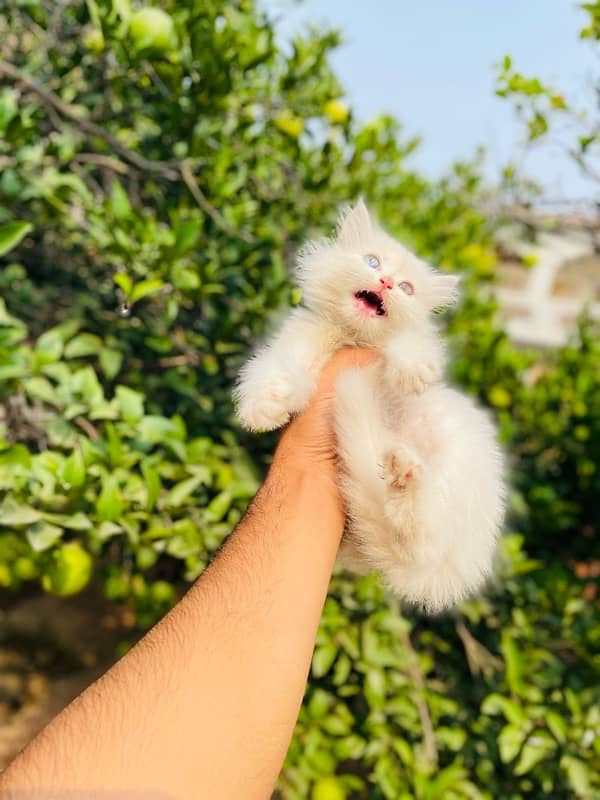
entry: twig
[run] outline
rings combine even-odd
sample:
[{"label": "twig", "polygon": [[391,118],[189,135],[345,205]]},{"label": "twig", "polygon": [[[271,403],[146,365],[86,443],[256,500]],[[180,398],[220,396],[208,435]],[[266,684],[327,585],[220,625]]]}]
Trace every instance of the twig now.
[{"label": "twig", "polygon": [[408,659],[407,673],[414,685],[413,697],[420,719],[423,734],[422,738],[424,751],[427,759],[432,765],[436,766],[438,762],[438,754],[433,725],[428,706],[424,696],[426,687],[424,675],[418,663],[418,656],[414,649],[409,635],[405,633],[402,638]]},{"label": "twig", "polygon": [[165,368],[181,366],[193,366],[198,363],[196,358],[183,354],[179,355],[161,358],[158,361],[159,366]]},{"label": "twig", "polygon": [[80,153],[75,155],[73,160],[80,163],[88,163],[107,168],[119,174],[125,175],[130,172],[128,165],[116,158],[100,154],[90,153]]},{"label": "twig", "polygon": [[237,236],[247,243],[252,244],[253,238],[243,231],[235,231],[208,201],[195,180],[194,176],[188,162],[184,160],[180,163],[179,167],[182,179],[199,206],[213,221],[219,228],[229,235],[233,236]]},{"label": "twig", "polygon": [[78,163],[73,163],[71,167],[74,173],[78,175],[81,179],[88,187],[92,193],[98,197],[102,197],[103,191],[99,183],[88,173],[80,167]]},{"label": "twig", "polygon": [[99,438],[99,434],[96,428],[88,420],[80,416],[74,417],[74,422],[86,433],[91,440],[96,440]]},{"label": "twig", "polygon": [[65,103],[53,92],[45,88],[32,78],[9,62],[5,61],[0,63],[0,77],[7,76],[22,83],[48,105],[88,134],[102,139],[126,160],[142,171],[153,173],[157,173],[170,180],[177,180],[178,174],[176,170],[179,162],[167,161],[155,161],[144,158],[122,144],[118,139],[98,125],[79,115],[73,107]]},{"label": "twig", "polygon": [[[0,78],[4,75],[22,83],[45,103],[51,114],[56,111],[83,131],[104,141],[125,160],[142,172],[155,173],[170,181],[177,181],[181,178],[199,206],[221,230],[233,237],[239,238],[251,245],[255,240],[247,232],[235,230],[210,203],[197,184],[188,160],[159,161],[146,159],[124,145],[114,136],[95,123],[79,115],[74,107],[65,103],[53,92],[43,86],[9,62],[0,62]],[[115,166],[122,163],[105,155],[110,161],[102,165],[122,172],[126,165]],[[96,163],[100,163],[96,156]]]},{"label": "twig", "polygon": [[477,640],[472,635],[463,622],[456,622],[455,627],[456,631],[463,644],[467,661],[471,674],[477,675],[481,672],[486,676],[502,668],[502,662],[494,656]]}]

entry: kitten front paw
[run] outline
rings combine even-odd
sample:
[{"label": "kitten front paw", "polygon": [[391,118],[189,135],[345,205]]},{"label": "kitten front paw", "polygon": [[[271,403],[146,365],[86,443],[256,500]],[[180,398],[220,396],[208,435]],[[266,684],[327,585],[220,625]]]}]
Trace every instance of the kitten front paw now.
[{"label": "kitten front paw", "polygon": [[290,384],[283,378],[275,378],[264,385],[256,388],[250,388],[244,385],[238,389],[237,415],[243,427],[253,431],[267,431],[279,428],[288,422],[290,415],[291,397],[292,393]]},{"label": "kitten front paw", "polygon": [[387,375],[389,381],[393,388],[403,394],[420,394],[430,385],[440,378],[440,372],[436,365],[432,363],[424,362],[419,364],[401,363],[397,363],[392,366],[388,366]]}]

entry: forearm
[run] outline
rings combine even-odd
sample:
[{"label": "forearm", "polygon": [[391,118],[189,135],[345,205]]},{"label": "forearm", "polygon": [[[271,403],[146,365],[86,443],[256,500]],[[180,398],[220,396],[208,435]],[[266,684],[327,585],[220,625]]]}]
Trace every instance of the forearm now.
[{"label": "forearm", "polygon": [[268,798],[283,762],[303,695],[318,623],[343,528],[343,513],[336,493],[326,483],[331,475],[319,477],[293,462],[282,465],[291,449],[283,446],[253,506],[208,570],[182,600],[131,652],[73,703],[30,745],[0,780],[0,789],[104,789],[159,792],[170,798]]}]

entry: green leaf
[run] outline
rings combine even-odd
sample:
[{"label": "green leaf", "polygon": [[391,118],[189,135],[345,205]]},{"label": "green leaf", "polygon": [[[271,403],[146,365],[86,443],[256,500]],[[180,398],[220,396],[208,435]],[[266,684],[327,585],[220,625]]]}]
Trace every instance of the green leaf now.
[{"label": "green leaf", "polygon": [[451,750],[455,751],[459,751],[463,748],[467,736],[466,731],[459,727],[452,727],[438,726],[435,730],[435,735],[436,739]]},{"label": "green leaf", "polygon": [[13,500],[7,498],[0,507],[0,525],[15,527],[32,524],[38,521],[42,518],[42,514],[36,509],[30,506],[19,504]]},{"label": "green leaf", "polygon": [[100,351],[99,358],[100,365],[104,374],[109,380],[114,378],[120,370],[123,360],[123,356],[121,352],[115,349],[103,347]]},{"label": "green leaf", "polygon": [[55,390],[53,386],[46,378],[40,377],[33,377],[25,381],[24,386],[26,392],[30,397],[39,399],[50,404],[54,405],[57,399]]},{"label": "green leaf", "polygon": [[134,286],[129,297],[130,301],[134,303],[149,295],[156,293],[165,285],[163,281],[159,279],[153,279],[149,280],[145,280],[138,283]]},{"label": "green leaf", "polygon": [[74,358],[98,354],[102,346],[102,340],[96,335],[88,333],[81,333],[69,341],[64,350],[64,356],[67,358]]},{"label": "green leaf", "polygon": [[119,519],[124,509],[124,503],[119,488],[118,479],[113,475],[108,475],[103,478],[102,486],[102,490],[96,502],[96,510],[101,520],[115,521]]},{"label": "green leaf", "polygon": [[125,386],[119,385],[115,391],[118,406],[122,416],[127,422],[134,423],[142,419],[144,412],[144,398],[142,394]]},{"label": "green leaf", "polygon": [[118,285],[122,290],[125,296],[129,299],[131,291],[133,285],[132,280],[128,274],[122,272],[118,272],[113,275],[113,279],[114,283]]},{"label": "green leaf", "polygon": [[386,697],[386,687],[385,674],[382,669],[369,669],[365,675],[364,690],[365,697],[372,708],[380,708],[384,705]]},{"label": "green leaf", "polygon": [[120,221],[128,219],[131,215],[131,207],[128,196],[118,180],[115,178],[112,182],[108,203],[108,207],[114,218]]},{"label": "green leaf", "polygon": [[207,506],[207,510],[211,516],[218,520],[222,519],[231,505],[232,499],[231,493],[226,490],[215,496]]},{"label": "green leaf", "polygon": [[501,759],[503,763],[507,763],[513,760],[518,754],[528,733],[527,728],[523,726],[519,726],[509,723],[502,730],[498,738],[498,743]]},{"label": "green leaf", "polygon": [[566,741],[568,730],[567,722],[561,715],[554,711],[546,711],[545,720],[548,727],[556,739],[560,744],[564,744]]},{"label": "green leaf", "polygon": [[154,415],[147,415],[142,418],[137,426],[137,435],[141,441],[150,444],[156,444],[164,441],[166,437],[170,436],[177,433],[177,426],[173,421],[165,417]]},{"label": "green leaf", "polygon": [[17,246],[21,241],[33,228],[31,223],[23,221],[15,221],[0,225],[0,256],[4,256],[11,250]]},{"label": "green leaf", "polygon": [[188,498],[204,481],[202,476],[194,476],[177,483],[163,498],[160,503],[161,508],[169,508],[181,506]]},{"label": "green leaf", "polygon": [[496,693],[492,693],[486,697],[481,706],[481,713],[489,715],[503,713],[507,720],[517,725],[524,721],[525,717],[525,711],[518,703],[508,698]]},{"label": "green leaf", "polygon": [[520,776],[530,772],[536,764],[545,759],[555,751],[557,745],[553,738],[543,732],[537,732],[531,735],[523,747],[518,761],[514,770],[514,774]]},{"label": "green leaf", "polygon": [[62,536],[63,532],[62,528],[43,521],[34,523],[27,531],[26,536],[28,541],[32,549],[36,552],[42,552],[53,546]]},{"label": "green leaf", "polygon": [[364,756],[366,748],[366,742],[359,736],[354,733],[335,742],[333,747],[336,757],[340,760],[344,760],[348,759],[357,760]]},{"label": "green leaf", "polygon": [[58,360],[63,352],[63,338],[62,331],[56,327],[48,330],[39,337],[35,346],[35,352],[39,357],[40,363],[47,364]]},{"label": "green leaf", "polygon": [[175,251],[178,256],[185,254],[197,246],[199,239],[202,226],[200,221],[196,219],[192,219],[178,223],[175,228]]},{"label": "green leaf", "polygon": [[312,673],[314,677],[319,678],[326,674],[330,669],[334,662],[337,654],[337,648],[334,642],[330,641],[317,647],[314,653],[312,661]]},{"label": "green leaf", "polygon": [[144,461],[141,468],[144,477],[147,496],[146,508],[150,511],[154,508],[160,495],[161,489],[161,482],[160,477],[154,468]]},{"label": "green leaf", "polygon": [[19,444],[15,444],[7,449],[0,453],[0,467],[9,467],[13,469],[20,467],[26,470],[30,470],[32,462],[30,451],[23,445]]},{"label": "green leaf", "polygon": [[0,131],[6,131],[9,124],[18,114],[18,96],[14,89],[6,87],[0,94]]},{"label": "green leaf", "polygon": [[81,450],[77,447],[71,454],[65,462],[62,471],[62,478],[64,482],[74,487],[79,487],[85,482],[86,473],[85,464]]},{"label": "green leaf", "polygon": [[592,794],[589,769],[583,761],[571,755],[564,755],[560,761],[560,766],[566,773],[570,785],[575,792],[577,797],[583,800],[588,800],[592,798]]},{"label": "green leaf", "polygon": [[88,530],[93,526],[90,520],[86,515],[81,512],[76,512],[75,514],[65,517],[62,523],[66,528],[76,530]]},{"label": "green leaf", "polygon": [[522,688],[523,658],[523,652],[517,646],[509,631],[505,630],[502,634],[501,639],[501,648],[506,664],[506,678],[510,689],[513,694],[519,695]]}]

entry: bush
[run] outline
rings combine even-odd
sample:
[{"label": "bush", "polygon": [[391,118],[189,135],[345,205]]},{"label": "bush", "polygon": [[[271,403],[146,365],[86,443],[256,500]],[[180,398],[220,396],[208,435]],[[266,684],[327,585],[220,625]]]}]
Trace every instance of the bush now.
[{"label": "bush", "polygon": [[[0,65],[0,254],[5,265],[0,280],[0,398],[4,412],[0,457],[0,586],[16,589],[37,584],[61,596],[79,592],[95,574],[109,597],[133,606],[141,629],[165,613],[187,581],[193,580],[237,521],[257,487],[274,439],[245,437],[233,421],[230,397],[234,372],[276,308],[301,301],[284,268],[305,236],[329,232],[339,205],[363,193],[387,226],[435,264],[464,273],[465,302],[448,321],[455,379],[495,410],[513,462],[510,524],[497,585],[450,617],[430,619],[402,611],[374,579],[335,574],[319,632],[310,684],[278,790],[283,798],[397,798],[591,797],[600,789],[598,692],[593,689],[600,631],[594,584],[600,457],[599,338],[585,322],[572,345],[548,356],[516,350],[493,322],[494,230],[480,210],[483,190],[478,162],[457,165],[447,177],[430,182],[409,169],[407,158],[418,143],[404,140],[398,123],[385,117],[360,126],[342,101],[343,91],[327,64],[337,33],[309,31],[284,48],[278,45],[271,20],[248,0],[161,2],[159,18],[124,0],[73,1],[54,14],[51,2],[5,3],[0,28],[4,60]],[[159,31],[141,31],[140,21],[162,23]]]}]

